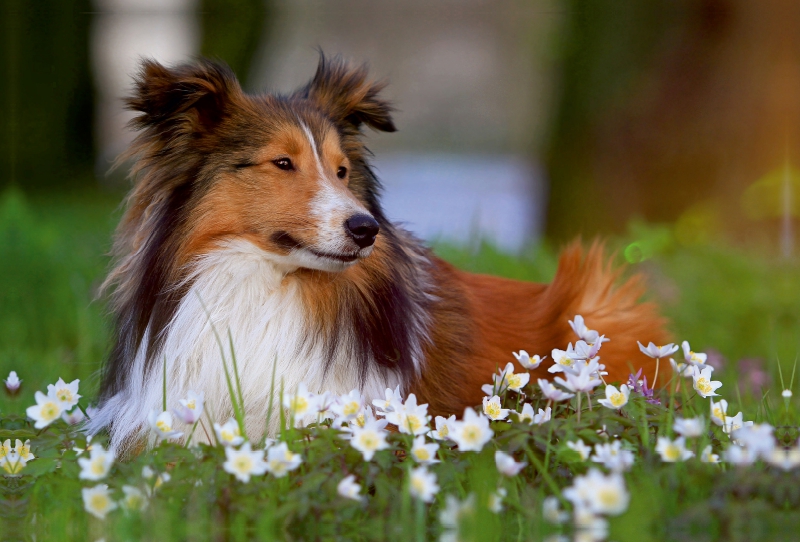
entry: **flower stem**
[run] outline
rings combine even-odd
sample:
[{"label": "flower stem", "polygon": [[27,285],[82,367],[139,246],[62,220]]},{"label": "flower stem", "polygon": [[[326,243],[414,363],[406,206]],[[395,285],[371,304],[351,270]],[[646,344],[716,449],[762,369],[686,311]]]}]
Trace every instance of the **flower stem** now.
[{"label": "flower stem", "polygon": [[577,423],[580,423],[581,407],[581,395],[582,395],[579,391],[577,394]]},{"label": "flower stem", "polygon": [[651,389],[655,389],[656,385],[656,383],[659,371],[659,366],[660,358],[656,358],[656,368],[655,373],[651,387]]}]

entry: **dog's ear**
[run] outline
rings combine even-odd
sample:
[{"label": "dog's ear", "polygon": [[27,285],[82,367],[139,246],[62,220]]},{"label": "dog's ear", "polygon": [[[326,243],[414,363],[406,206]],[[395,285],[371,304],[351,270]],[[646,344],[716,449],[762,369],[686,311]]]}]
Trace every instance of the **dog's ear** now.
[{"label": "dog's ear", "polygon": [[234,95],[242,92],[233,72],[227,66],[206,60],[201,60],[194,63],[168,68],[151,59],[144,59],[138,74],[135,78],[133,95],[126,100],[127,109],[142,113],[133,119],[132,126],[139,129],[153,128],[172,138],[177,133],[202,133],[215,127],[224,117],[229,103]]},{"label": "dog's ear", "polygon": [[336,122],[351,125],[357,129],[363,124],[380,131],[391,132],[396,131],[391,115],[392,108],[389,102],[378,96],[381,90],[386,86],[386,82],[373,82],[367,79],[367,66],[352,67],[340,58],[326,59],[325,55],[320,53],[320,59],[315,76],[307,86],[298,92],[300,96],[314,102]]}]

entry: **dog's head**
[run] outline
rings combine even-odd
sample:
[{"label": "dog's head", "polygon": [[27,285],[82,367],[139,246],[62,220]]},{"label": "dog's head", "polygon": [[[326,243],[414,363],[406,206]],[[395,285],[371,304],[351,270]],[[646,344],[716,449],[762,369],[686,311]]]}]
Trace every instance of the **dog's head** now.
[{"label": "dog's head", "polygon": [[276,263],[289,269],[304,268],[340,272],[371,253],[381,228],[387,226],[377,200],[378,184],[367,164],[361,136],[362,125],[386,132],[395,131],[388,103],[377,96],[384,85],[368,81],[365,68],[353,68],[338,60],[329,61],[322,56],[315,76],[308,85],[288,96],[244,94],[229,68],[206,60],[169,69],[151,60],[144,61],[128,106],[139,114],[131,124],[141,132],[130,153],[137,158],[140,183],[132,195],[129,219],[143,223],[150,207],[168,201],[183,217],[171,226],[180,230],[181,242],[174,245],[184,261],[227,239],[245,239],[265,250]]}]

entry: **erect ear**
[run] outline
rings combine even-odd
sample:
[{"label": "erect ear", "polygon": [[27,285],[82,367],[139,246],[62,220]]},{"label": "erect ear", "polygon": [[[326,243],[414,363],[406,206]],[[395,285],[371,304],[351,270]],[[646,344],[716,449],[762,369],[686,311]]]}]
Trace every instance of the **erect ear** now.
[{"label": "erect ear", "polygon": [[133,126],[140,129],[155,128],[168,137],[175,136],[175,131],[186,132],[202,132],[213,128],[225,116],[227,107],[234,94],[242,92],[233,72],[227,66],[206,60],[200,60],[194,63],[168,68],[151,59],[144,59],[139,72],[135,78],[134,94],[126,100],[128,109],[141,112],[132,122]]},{"label": "erect ear", "polygon": [[363,123],[379,131],[392,132],[396,131],[391,115],[392,108],[389,102],[380,98],[378,94],[386,86],[386,82],[373,82],[368,80],[366,66],[352,67],[338,57],[327,59],[320,53],[320,59],[316,73],[311,82],[296,94],[315,102],[336,122],[353,125],[357,130]]}]

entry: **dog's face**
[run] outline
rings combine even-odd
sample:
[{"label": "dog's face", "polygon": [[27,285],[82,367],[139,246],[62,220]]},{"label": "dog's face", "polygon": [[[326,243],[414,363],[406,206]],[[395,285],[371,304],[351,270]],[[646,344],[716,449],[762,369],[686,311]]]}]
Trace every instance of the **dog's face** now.
[{"label": "dog's face", "polygon": [[381,87],[367,82],[363,69],[353,70],[341,63],[327,64],[323,58],[315,78],[305,88],[288,97],[245,95],[229,71],[211,63],[168,69],[154,63],[145,63],[138,85],[139,94],[129,101],[131,108],[145,113],[135,120],[149,139],[176,156],[198,163],[187,204],[191,210],[185,220],[182,248],[185,261],[227,240],[246,239],[266,251],[275,262],[289,270],[303,268],[338,272],[369,256],[379,235],[382,215],[376,201],[374,181],[364,159],[364,149],[360,140],[360,126],[365,124],[384,131],[394,131],[387,104],[376,97]]}]

